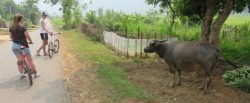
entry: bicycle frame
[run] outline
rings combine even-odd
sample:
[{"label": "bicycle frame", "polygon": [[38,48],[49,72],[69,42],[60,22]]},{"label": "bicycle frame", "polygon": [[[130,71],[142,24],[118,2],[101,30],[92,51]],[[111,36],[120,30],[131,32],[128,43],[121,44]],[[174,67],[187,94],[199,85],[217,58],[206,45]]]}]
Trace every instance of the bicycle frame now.
[{"label": "bicycle frame", "polygon": [[25,52],[24,53],[25,46],[21,46],[20,50],[21,48],[22,58],[22,63],[24,75],[26,73],[28,73],[28,76],[30,81],[30,85],[34,84],[33,83],[32,76],[31,74],[32,74],[31,70],[31,66],[28,60],[27,61],[27,56]]},{"label": "bicycle frame", "polygon": [[52,42],[56,40],[56,34],[54,32],[51,36],[51,38],[50,42]]},{"label": "bicycle frame", "polygon": [[20,50],[21,48],[22,58],[22,64],[24,68],[23,69],[27,68],[27,66],[30,67],[30,63],[28,61],[27,63],[29,64],[26,64],[26,61],[27,57],[26,59],[27,56],[25,52],[24,53],[25,46],[21,46]]},{"label": "bicycle frame", "polygon": [[[53,34],[49,36],[51,36],[50,41],[48,45],[48,49],[49,57],[52,58],[53,54],[58,52],[59,48],[59,40],[57,38],[56,34],[61,34],[59,33],[53,33]],[[55,43],[56,41],[57,43],[58,44]],[[57,48],[57,49],[56,50],[56,48]]]}]

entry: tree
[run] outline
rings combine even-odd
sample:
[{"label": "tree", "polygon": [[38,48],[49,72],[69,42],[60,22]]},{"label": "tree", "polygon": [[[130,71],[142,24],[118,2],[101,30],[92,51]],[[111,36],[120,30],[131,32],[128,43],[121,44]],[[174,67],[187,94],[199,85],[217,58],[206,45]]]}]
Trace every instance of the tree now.
[{"label": "tree", "polygon": [[75,19],[75,23],[77,23],[81,22],[82,14],[81,10],[86,8],[87,4],[85,3],[81,5],[81,4],[80,0],[44,0],[45,3],[52,3],[50,4],[54,5],[58,3],[61,3],[62,7],[60,10],[62,10],[63,14],[63,18],[65,23],[64,27],[65,29],[69,29],[75,24],[71,21],[73,21],[72,18],[74,15]]},{"label": "tree", "polygon": [[74,23],[78,31],[82,30],[81,29],[81,27],[83,20],[82,10],[85,9],[87,4],[85,4],[81,6],[79,1],[75,1],[77,2],[74,2],[73,12],[74,16],[73,14],[74,18]]},{"label": "tree", "polygon": [[38,11],[40,10],[38,8],[35,4],[39,3],[38,2],[38,0],[24,0],[24,2],[22,2],[23,6],[22,4],[23,9],[22,10],[22,14],[24,14],[26,18],[27,16],[30,20],[32,24],[37,24],[38,19],[39,17],[38,16],[40,15]]},{"label": "tree", "polygon": [[250,9],[250,0],[146,0],[147,4],[159,5],[162,9],[166,9],[170,8],[171,10],[171,6],[173,6],[175,10],[173,11],[176,11],[178,15],[188,16],[192,16],[195,15],[199,16],[202,21],[201,30],[201,37],[203,41],[209,41],[217,46],[219,46],[219,36],[220,30],[223,24],[226,20],[232,11],[238,13],[242,12],[246,8]]}]

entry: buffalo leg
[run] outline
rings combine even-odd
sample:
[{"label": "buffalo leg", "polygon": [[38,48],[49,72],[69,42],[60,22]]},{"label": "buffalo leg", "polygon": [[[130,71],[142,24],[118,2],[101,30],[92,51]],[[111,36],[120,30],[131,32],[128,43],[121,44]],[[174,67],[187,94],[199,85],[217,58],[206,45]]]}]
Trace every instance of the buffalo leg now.
[{"label": "buffalo leg", "polygon": [[172,65],[169,66],[170,70],[170,71],[173,75],[173,81],[171,85],[169,85],[173,88],[174,88],[176,84],[175,80],[176,70],[174,66]]},{"label": "buffalo leg", "polygon": [[181,70],[178,70],[177,68],[178,78],[177,85],[181,85]]},{"label": "buffalo leg", "polygon": [[204,75],[205,77],[205,72],[203,72],[201,79],[202,77],[202,83],[199,88],[201,90],[203,90],[205,86],[205,80]]},{"label": "buffalo leg", "polygon": [[171,85],[172,88],[174,88],[176,84],[175,81],[175,77],[176,73],[173,73],[173,81]]},{"label": "buffalo leg", "polygon": [[204,89],[205,93],[208,92],[208,88],[211,81],[211,79],[210,70],[206,69],[205,70],[205,76],[204,85]]}]

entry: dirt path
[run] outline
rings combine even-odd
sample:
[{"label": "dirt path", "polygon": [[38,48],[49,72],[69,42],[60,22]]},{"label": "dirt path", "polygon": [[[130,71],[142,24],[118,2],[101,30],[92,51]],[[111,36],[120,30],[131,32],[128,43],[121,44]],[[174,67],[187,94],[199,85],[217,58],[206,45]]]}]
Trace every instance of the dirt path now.
[{"label": "dirt path", "polygon": [[[64,37],[60,36],[59,36],[61,43],[61,45],[63,45],[61,49],[61,55],[65,61],[64,73],[66,78],[66,82],[68,86],[68,90],[70,95],[70,99],[72,103],[99,103],[104,102],[101,100],[106,100],[105,96],[101,96],[100,94],[101,94],[105,91],[100,90],[100,84],[101,86],[99,79],[97,79],[96,73],[94,67],[95,69],[95,66],[93,62],[89,60],[81,60],[81,63],[77,58],[78,55],[72,54],[69,50],[73,48],[69,45],[69,43]],[[106,103],[110,103],[112,102],[108,102]]]},{"label": "dirt path", "polygon": [[126,64],[126,71],[129,75],[130,78],[133,82],[152,95],[157,102],[155,103],[249,103],[250,99],[250,94],[248,94],[236,88],[232,87],[228,87],[223,84],[225,84],[221,77],[221,75],[219,71],[221,69],[217,68],[214,69],[212,82],[210,86],[210,91],[208,94],[204,94],[204,91],[198,89],[199,85],[201,85],[201,82],[196,84],[195,79],[196,81],[195,76],[191,73],[187,73],[183,72],[182,75],[182,79],[183,81],[181,86],[178,86],[174,89],[169,86],[172,81],[172,75],[169,70],[168,67],[164,61],[165,60],[151,60],[150,62],[146,63],[133,64],[131,63]]},{"label": "dirt path", "polygon": [[70,103],[70,100],[69,95],[67,90],[63,73],[63,66],[61,58],[59,54],[53,55],[55,56],[51,59],[47,56],[35,56],[35,50],[40,46],[41,42],[40,36],[38,32],[39,31],[35,31],[30,33],[30,34],[33,39],[35,43],[35,44],[30,45],[30,49],[35,63],[38,71],[42,76],[38,78],[34,79],[34,84],[30,87],[28,83],[28,79],[26,77],[24,80],[20,80],[18,74],[19,76],[19,73],[17,69],[16,61],[17,61],[11,50],[11,48],[12,42],[8,41],[8,40],[0,44],[0,58],[1,65],[0,70],[1,70],[0,75],[0,91],[1,103]]},{"label": "dirt path", "polygon": [[6,34],[9,34],[5,31],[0,31],[0,44],[6,41],[9,41],[9,35]]}]

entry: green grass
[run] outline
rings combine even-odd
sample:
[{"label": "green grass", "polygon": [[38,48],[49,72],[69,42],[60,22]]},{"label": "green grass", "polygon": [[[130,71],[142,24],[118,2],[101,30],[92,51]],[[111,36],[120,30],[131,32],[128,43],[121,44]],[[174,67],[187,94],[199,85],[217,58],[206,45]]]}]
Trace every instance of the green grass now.
[{"label": "green grass", "polygon": [[63,18],[52,18],[51,21],[52,19],[53,23],[59,27],[62,27],[64,25]]},{"label": "green grass", "polygon": [[233,16],[229,16],[227,20],[226,20],[224,24],[227,25],[236,25],[243,24],[247,22],[250,22],[250,16],[249,15],[247,16],[231,15]]},{"label": "green grass", "polygon": [[84,34],[75,32],[75,30],[68,30],[70,31],[65,31],[63,36],[70,44],[69,50],[76,55],[77,55],[77,59],[81,61],[88,60],[94,61],[97,66],[97,72],[98,76],[103,82],[104,83],[108,83],[109,86],[113,88],[112,93],[112,99],[116,101],[119,101],[125,98],[136,98],[145,99],[150,98],[144,92],[144,91],[130,81],[129,80],[125,71],[124,70],[123,66],[118,66],[114,64],[117,62],[124,62],[127,60],[117,56],[113,53],[111,53],[112,51],[101,43],[95,43],[86,37],[84,37]]}]

